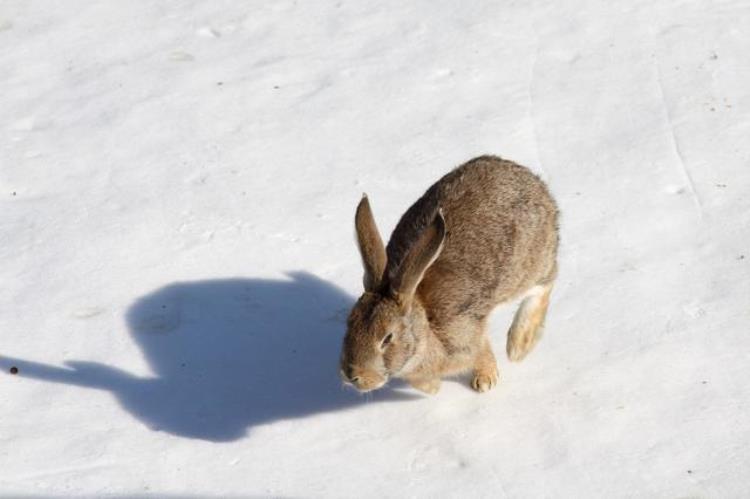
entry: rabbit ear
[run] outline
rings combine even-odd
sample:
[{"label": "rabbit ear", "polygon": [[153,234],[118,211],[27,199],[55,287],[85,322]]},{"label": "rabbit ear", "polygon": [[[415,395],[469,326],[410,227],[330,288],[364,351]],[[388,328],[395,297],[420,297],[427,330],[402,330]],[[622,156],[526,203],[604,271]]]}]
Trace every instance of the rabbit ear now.
[{"label": "rabbit ear", "polygon": [[410,302],[427,269],[438,257],[443,247],[446,231],[445,223],[442,212],[438,209],[432,222],[419,235],[415,242],[411,245],[402,262],[389,276],[390,291],[401,301]]},{"label": "rabbit ear", "polygon": [[364,194],[357,208],[355,218],[355,225],[358,244],[361,255],[364,268],[364,274],[363,283],[366,291],[374,291],[379,288],[382,278],[386,263],[386,251],[374,220],[367,196]]}]

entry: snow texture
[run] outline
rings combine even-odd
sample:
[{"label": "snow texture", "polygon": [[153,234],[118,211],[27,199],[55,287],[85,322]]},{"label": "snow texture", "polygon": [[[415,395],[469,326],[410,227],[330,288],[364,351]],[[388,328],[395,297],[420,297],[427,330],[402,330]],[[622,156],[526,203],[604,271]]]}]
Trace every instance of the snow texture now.
[{"label": "snow texture", "polygon": [[[53,2],[5,0],[0,12],[0,496],[388,497],[750,497],[750,334],[750,4],[745,1],[398,2],[292,1]],[[438,395],[426,398],[402,383],[364,397],[340,386],[337,363],[345,316],[361,288],[362,271],[353,238],[353,209],[365,190],[386,237],[404,211],[431,183],[454,166],[486,152],[527,164],[548,182],[562,210],[560,270],[544,338],[525,362],[510,365],[502,354],[514,304],[499,308],[490,325],[503,376],[496,390],[480,395],[471,391],[465,378],[446,382]]]}]

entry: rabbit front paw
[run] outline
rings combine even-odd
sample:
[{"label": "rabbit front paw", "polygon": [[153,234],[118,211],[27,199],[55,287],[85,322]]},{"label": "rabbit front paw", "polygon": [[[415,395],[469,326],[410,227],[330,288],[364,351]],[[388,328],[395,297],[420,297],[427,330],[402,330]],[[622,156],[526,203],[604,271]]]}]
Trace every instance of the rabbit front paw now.
[{"label": "rabbit front paw", "polygon": [[499,377],[497,368],[496,367],[491,370],[476,371],[471,384],[473,389],[480,393],[488,391],[496,386]]}]

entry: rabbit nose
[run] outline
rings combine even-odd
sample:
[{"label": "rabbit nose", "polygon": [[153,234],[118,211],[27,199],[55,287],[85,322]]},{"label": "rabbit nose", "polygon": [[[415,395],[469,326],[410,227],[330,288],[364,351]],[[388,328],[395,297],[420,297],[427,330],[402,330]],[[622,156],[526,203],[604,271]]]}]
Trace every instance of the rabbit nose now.
[{"label": "rabbit nose", "polygon": [[352,366],[348,366],[341,369],[341,374],[345,381],[350,383],[355,384],[360,380],[360,377],[354,375],[354,369]]}]

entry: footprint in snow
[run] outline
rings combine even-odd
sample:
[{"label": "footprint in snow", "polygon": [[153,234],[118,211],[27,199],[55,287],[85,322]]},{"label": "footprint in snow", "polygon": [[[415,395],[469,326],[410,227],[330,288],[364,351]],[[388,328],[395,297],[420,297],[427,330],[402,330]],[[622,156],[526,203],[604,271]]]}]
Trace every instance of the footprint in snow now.
[{"label": "footprint in snow", "polygon": [[93,306],[91,307],[84,307],[77,309],[72,312],[72,317],[79,319],[87,319],[101,314],[105,310],[100,307]]},{"label": "footprint in snow", "polygon": [[174,51],[169,55],[170,60],[178,62],[185,62],[194,61],[195,57],[191,54],[183,51]]},{"label": "footprint in snow", "polygon": [[691,302],[683,305],[682,308],[683,312],[691,318],[696,319],[705,316],[707,313],[705,309],[701,307],[699,302]]},{"label": "footprint in snow", "polygon": [[217,38],[221,37],[221,33],[216,29],[209,27],[205,26],[196,30],[196,35],[205,38]]}]

